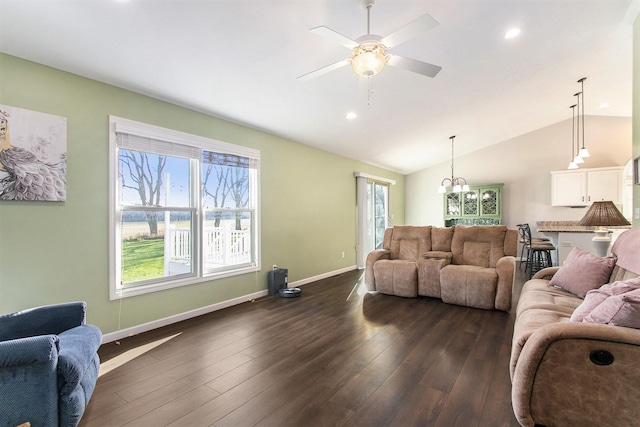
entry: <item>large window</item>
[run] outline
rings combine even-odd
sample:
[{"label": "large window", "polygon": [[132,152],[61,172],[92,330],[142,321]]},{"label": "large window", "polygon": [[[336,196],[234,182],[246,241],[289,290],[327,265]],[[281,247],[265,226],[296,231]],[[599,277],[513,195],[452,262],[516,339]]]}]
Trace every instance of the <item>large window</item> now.
[{"label": "large window", "polygon": [[110,117],[110,140],[112,156],[110,162],[111,190],[111,299],[119,298],[258,270],[260,265],[259,252],[259,151],[123,119]]}]

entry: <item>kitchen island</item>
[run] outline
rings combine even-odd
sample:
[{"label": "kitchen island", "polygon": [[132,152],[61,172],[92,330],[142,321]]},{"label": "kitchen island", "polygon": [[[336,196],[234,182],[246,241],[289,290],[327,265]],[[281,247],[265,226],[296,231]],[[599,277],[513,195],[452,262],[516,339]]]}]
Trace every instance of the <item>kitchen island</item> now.
[{"label": "kitchen island", "polygon": [[[595,254],[595,250],[593,244],[592,239],[595,235],[595,227],[578,226],[578,221],[537,221],[535,229],[538,233],[542,233],[546,236],[550,238],[557,249],[555,255],[555,260],[554,264],[561,266],[569,253],[575,246]],[[611,232],[612,244],[620,233],[628,229],[632,226],[622,226],[620,227],[606,227]]]}]

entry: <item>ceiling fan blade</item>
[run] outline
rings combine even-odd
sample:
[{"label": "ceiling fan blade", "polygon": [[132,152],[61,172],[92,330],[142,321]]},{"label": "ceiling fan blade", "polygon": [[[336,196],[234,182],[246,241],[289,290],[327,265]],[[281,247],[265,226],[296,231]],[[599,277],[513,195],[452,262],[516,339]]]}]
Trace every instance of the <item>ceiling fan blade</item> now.
[{"label": "ceiling fan blade", "polygon": [[311,79],[319,76],[342,67],[348,64],[348,60],[344,58],[344,60],[331,64],[316,70],[300,76],[296,79],[303,81]]},{"label": "ceiling fan blade", "polygon": [[350,49],[356,48],[359,44],[345,36],[327,27],[323,26],[319,26],[311,29],[310,32],[315,34],[332,40]]},{"label": "ceiling fan blade", "polygon": [[428,63],[396,55],[390,55],[390,58],[388,62],[389,65],[433,78],[439,73],[442,67]]},{"label": "ceiling fan blade", "polygon": [[437,26],[438,22],[429,14],[425,14],[385,37],[380,42],[389,49],[400,44],[420,34]]}]

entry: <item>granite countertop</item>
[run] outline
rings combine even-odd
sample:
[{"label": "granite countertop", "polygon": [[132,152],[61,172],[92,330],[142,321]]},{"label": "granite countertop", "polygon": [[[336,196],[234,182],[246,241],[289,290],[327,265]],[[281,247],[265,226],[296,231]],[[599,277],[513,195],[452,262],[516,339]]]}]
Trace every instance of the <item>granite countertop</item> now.
[{"label": "granite countertop", "polygon": [[[577,225],[579,221],[537,221],[536,226],[536,232],[560,232],[589,233],[593,233],[597,227],[590,226],[590,227]],[[629,226],[625,226],[605,227],[608,229],[627,229],[631,228],[630,224]]]}]

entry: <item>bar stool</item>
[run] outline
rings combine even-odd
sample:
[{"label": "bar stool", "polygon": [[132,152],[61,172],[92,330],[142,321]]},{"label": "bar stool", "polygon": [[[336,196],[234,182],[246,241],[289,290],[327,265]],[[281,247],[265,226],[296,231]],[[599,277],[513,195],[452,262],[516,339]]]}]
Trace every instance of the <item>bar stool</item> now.
[{"label": "bar stool", "polygon": [[[534,243],[550,242],[548,238],[530,237],[531,235],[529,224],[525,223],[521,224],[517,224],[519,231],[519,243],[522,244],[519,265],[521,269],[523,262],[525,265],[525,271],[528,267],[529,253],[529,242],[531,241]],[[526,258],[524,255],[525,249],[527,252]]]},{"label": "bar stool", "polygon": [[529,279],[538,271],[546,267],[549,267],[553,265],[551,251],[556,250],[555,246],[546,238],[532,238],[529,224],[518,224],[520,237],[520,241],[524,244],[521,251],[521,257],[520,266],[522,265],[522,261],[525,249],[527,252],[525,267],[525,272],[529,271]]}]

